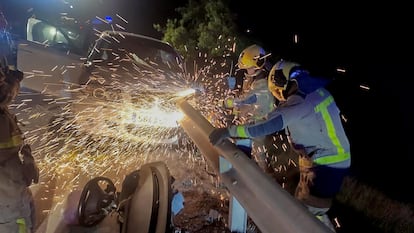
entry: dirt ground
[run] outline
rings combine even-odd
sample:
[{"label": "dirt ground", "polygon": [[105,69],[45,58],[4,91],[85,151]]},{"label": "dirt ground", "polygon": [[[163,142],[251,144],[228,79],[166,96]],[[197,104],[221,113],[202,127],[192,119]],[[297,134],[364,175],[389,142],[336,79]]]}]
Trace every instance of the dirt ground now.
[{"label": "dirt ground", "polygon": [[219,176],[212,171],[200,153],[197,157],[200,159],[195,167],[190,167],[186,166],[182,163],[175,161],[167,161],[171,174],[175,180],[173,184],[174,192],[181,192],[184,198],[183,209],[177,215],[173,216],[172,222],[176,233],[230,233],[228,226],[229,198],[229,194],[224,186],[220,184]]},{"label": "dirt ground", "polygon": [[228,210],[228,199],[219,193],[214,194],[195,190],[190,190],[183,193],[185,200],[184,209],[177,215],[173,219],[173,221],[176,231],[184,232],[203,233],[231,233],[227,226]]}]

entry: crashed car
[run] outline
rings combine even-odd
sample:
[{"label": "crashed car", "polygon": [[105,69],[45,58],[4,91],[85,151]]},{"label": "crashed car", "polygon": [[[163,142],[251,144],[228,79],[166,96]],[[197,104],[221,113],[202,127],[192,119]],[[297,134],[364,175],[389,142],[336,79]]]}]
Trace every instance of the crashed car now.
[{"label": "crashed car", "polygon": [[48,104],[43,104],[43,109],[49,112],[44,117],[48,118],[49,127],[57,131],[64,131],[72,128],[70,135],[88,135],[107,145],[109,138],[131,142],[145,142],[149,144],[178,144],[182,134],[178,122],[184,116],[175,105],[175,101],[179,98],[191,96],[195,92],[189,86],[183,60],[171,45],[162,41],[150,37],[122,31],[103,31],[96,34],[97,38],[89,48],[89,52],[85,55],[81,54],[82,50],[75,46],[85,44],[80,42],[74,43],[79,38],[83,38],[78,32],[56,27],[41,20],[32,18],[28,20],[27,40],[19,42],[17,50],[17,68],[25,73],[25,77],[21,84],[22,92],[34,99],[40,99]]}]

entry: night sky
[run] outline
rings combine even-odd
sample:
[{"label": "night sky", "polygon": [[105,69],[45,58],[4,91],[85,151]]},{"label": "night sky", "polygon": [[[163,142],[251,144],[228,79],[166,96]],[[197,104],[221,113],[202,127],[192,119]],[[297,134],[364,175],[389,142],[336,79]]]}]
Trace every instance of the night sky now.
[{"label": "night sky", "polygon": [[[239,17],[239,26],[253,29],[252,36],[262,39],[265,48],[269,48],[272,52],[299,62],[308,67],[313,74],[335,78],[332,90],[337,103],[348,120],[345,126],[351,143],[352,163],[353,173],[363,180],[381,189],[390,197],[413,203],[414,192],[409,190],[414,176],[411,172],[414,162],[412,148],[413,116],[411,91],[412,87],[413,47],[412,23],[414,18],[408,7],[396,2],[391,4],[362,6],[358,4],[336,2],[334,6],[324,5],[318,6],[311,4],[299,6],[298,2],[284,3],[272,8],[260,3],[262,7],[255,11],[252,4],[236,2],[234,7]],[[293,44],[293,37],[297,33],[300,43]],[[338,74],[336,68],[346,69],[346,74]],[[360,85],[368,86],[370,90],[361,89]]]},{"label": "night sky", "polygon": [[[414,154],[412,149],[413,115],[412,91],[413,67],[413,13],[409,12],[411,8],[396,2],[363,6],[343,1],[335,2],[335,6],[309,4],[300,6],[298,2],[282,3],[272,1],[231,1],[230,7],[237,16],[237,22],[240,32],[264,42],[263,47],[274,54],[300,62],[316,75],[331,76],[335,79],[332,91],[339,106],[349,121],[345,125],[351,143],[353,174],[383,190],[390,197],[413,203],[414,191],[411,187],[413,175]],[[82,8],[84,13],[89,11],[92,16],[118,13],[128,20],[128,30],[160,38],[160,34],[153,29],[152,24],[157,23],[163,24],[167,18],[179,17],[173,9],[188,2],[184,0],[175,1],[167,0],[90,0],[91,8]],[[8,18],[18,26],[18,19],[25,19],[32,12],[27,10],[32,7],[39,11],[50,12],[54,5],[41,5],[47,3],[54,3],[57,7],[60,0],[0,0],[0,5]],[[346,74],[338,74],[336,68],[346,69]],[[293,37],[298,34],[299,44],[293,44]],[[370,91],[360,88],[361,84],[370,87]],[[248,28],[251,32],[245,33]]]}]

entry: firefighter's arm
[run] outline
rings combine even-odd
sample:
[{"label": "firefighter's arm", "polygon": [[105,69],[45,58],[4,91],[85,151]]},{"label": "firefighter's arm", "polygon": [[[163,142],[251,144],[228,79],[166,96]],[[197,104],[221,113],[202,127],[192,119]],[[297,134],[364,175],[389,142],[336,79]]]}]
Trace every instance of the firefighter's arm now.
[{"label": "firefighter's arm", "polygon": [[224,101],[223,104],[224,107],[230,109],[230,108],[239,107],[245,105],[249,105],[254,104],[257,102],[257,98],[256,94],[253,94],[249,95],[244,98],[227,97]]}]

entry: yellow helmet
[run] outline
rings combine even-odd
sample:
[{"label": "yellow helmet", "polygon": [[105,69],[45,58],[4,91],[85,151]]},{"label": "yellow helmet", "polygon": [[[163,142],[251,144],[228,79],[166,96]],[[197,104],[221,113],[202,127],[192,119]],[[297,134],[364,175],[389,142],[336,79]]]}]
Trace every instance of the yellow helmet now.
[{"label": "yellow helmet", "polygon": [[252,45],[244,49],[240,54],[238,60],[238,64],[237,64],[240,69],[246,69],[254,67],[259,69],[263,67],[265,63],[266,59],[266,53],[263,48],[255,44]]},{"label": "yellow helmet", "polygon": [[273,66],[269,73],[268,78],[268,86],[269,90],[277,99],[281,100],[285,100],[285,95],[284,91],[286,91],[288,84],[291,79],[291,72],[294,67],[298,67],[300,65],[299,64],[292,62],[281,60],[280,60]]}]

